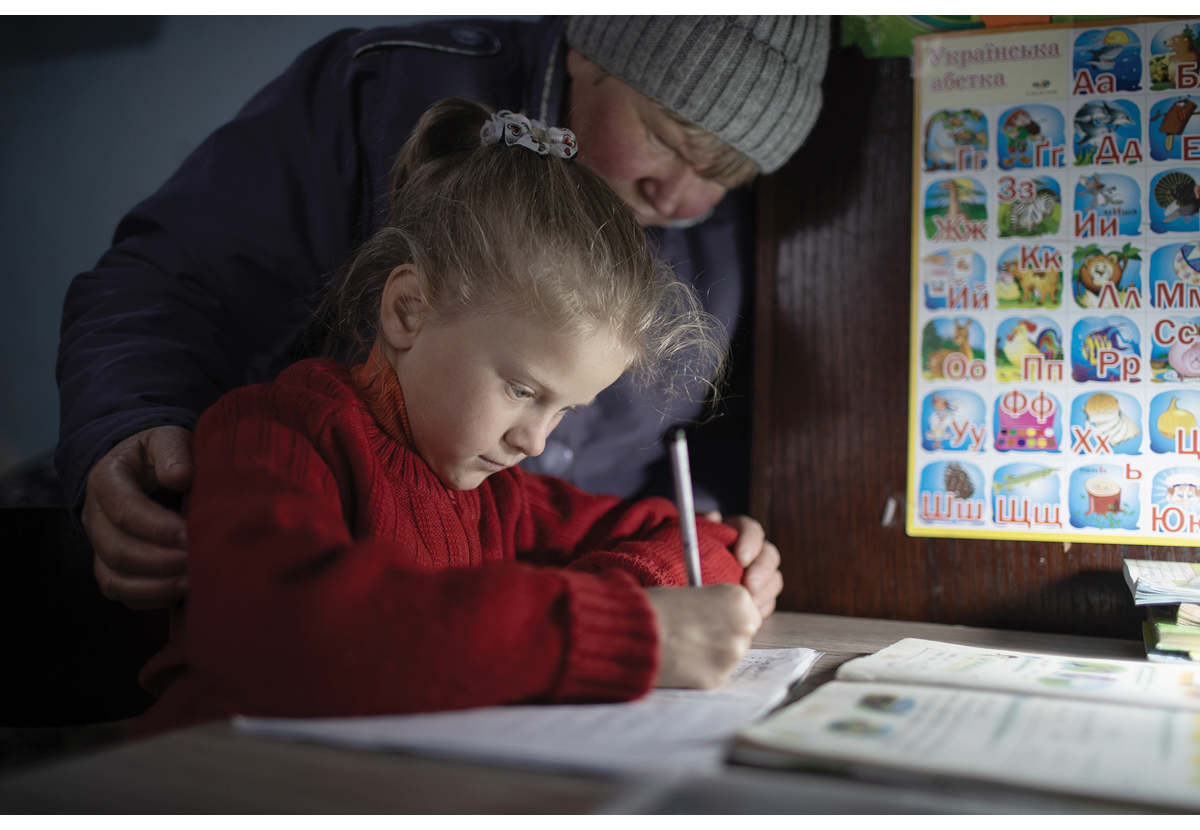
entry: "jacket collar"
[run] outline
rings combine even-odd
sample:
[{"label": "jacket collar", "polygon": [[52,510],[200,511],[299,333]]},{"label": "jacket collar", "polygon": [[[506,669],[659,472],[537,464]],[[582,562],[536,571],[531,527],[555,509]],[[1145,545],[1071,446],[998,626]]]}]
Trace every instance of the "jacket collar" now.
[{"label": "jacket collar", "polygon": [[524,112],[550,126],[565,127],[562,122],[566,84],[566,53],[568,48],[564,38],[565,19],[561,17],[549,17],[539,22],[533,33],[533,70],[530,74],[524,96]]}]

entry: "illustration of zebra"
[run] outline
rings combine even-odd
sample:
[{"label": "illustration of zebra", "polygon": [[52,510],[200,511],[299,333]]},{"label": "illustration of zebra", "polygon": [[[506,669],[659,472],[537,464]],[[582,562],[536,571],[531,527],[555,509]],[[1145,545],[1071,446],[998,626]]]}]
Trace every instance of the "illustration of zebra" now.
[{"label": "illustration of zebra", "polygon": [[1052,190],[1039,188],[1033,199],[1027,202],[1014,202],[1011,207],[1009,217],[1010,222],[1015,232],[1027,235],[1037,234],[1039,225],[1050,216],[1058,202],[1057,198]]}]

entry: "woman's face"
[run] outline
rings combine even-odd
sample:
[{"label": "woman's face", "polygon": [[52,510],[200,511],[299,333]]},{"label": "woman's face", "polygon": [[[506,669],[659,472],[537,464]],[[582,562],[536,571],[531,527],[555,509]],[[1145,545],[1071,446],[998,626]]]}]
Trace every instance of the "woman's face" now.
[{"label": "woman's face", "polygon": [[711,210],[725,195],[730,185],[700,175],[710,158],[690,157],[684,127],[669,117],[651,99],[615,77],[604,73],[597,65],[573,49],[568,52],[567,66],[571,82],[568,100],[567,126],[575,133],[579,143],[579,160],[603,177],[632,210],[641,225],[662,225],[696,219]]}]

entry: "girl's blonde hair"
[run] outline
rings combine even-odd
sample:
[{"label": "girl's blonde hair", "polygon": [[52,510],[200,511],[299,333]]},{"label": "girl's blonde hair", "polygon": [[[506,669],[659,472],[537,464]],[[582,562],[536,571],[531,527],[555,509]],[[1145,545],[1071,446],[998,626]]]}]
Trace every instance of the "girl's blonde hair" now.
[{"label": "girl's blonde hair", "polygon": [[321,314],[332,330],[325,349],[349,340],[358,356],[369,350],[378,328],[380,296],[389,274],[398,264],[415,264],[422,281],[423,307],[415,311],[439,322],[452,322],[477,313],[519,313],[573,333],[612,332],[631,357],[631,368],[646,384],[680,390],[698,382],[710,388],[725,370],[725,330],[713,316],[703,311],[695,292],[649,254],[644,232],[626,206],[599,176],[577,161],[539,155],[525,148],[481,143],[480,130],[492,112],[480,104],[452,99],[434,104],[421,118],[394,163],[388,220],[353,256],[322,305]]}]

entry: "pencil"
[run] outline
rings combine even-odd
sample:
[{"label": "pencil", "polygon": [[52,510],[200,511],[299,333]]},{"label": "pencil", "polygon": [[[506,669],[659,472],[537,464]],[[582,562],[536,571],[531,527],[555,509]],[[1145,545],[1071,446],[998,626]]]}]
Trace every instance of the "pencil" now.
[{"label": "pencil", "polygon": [[670,452],[676,497],[676,504],[678,509],[684,546],[684,560],[690,586],[698,587],[703,584],[701,570],[692,486],[685,433],[683,429],[677,429],[673,434],[671,441]]}]

